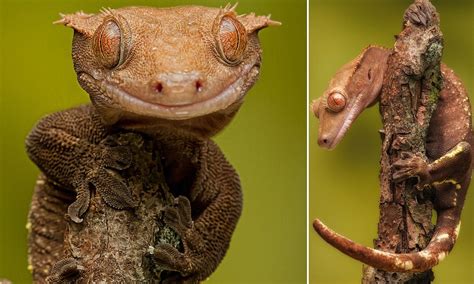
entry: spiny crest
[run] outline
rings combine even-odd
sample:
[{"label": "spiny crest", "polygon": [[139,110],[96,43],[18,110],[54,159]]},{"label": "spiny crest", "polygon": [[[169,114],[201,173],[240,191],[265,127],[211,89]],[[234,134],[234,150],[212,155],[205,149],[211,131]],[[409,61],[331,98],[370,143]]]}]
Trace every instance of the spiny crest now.
[{"label": "spiny crest", "polygon": [[238,16],[238,15],[235,10],[238,4],[238,3],[233,4],[235,5],[231,5],[229,2],[224,8],[220,7],[219,13],[217,17],[217,18],[221,18],[224,16],[229,16],[237,18]]},{"label": "spiny crest", "polygon": [[53,24],[61,24],[67,26],[71,26],[79,19],[86,19],[94,15],[95,14],[90,14],[84,13],[82,10],[72,14],[67,14],[59,13],[61,19],[54,21]]},{"label": "spiny crest", "polygon": [[256,16],[255,13],[249,13],[251,14],[247,14],[239,15],[238,18],[244,25],[249,33],[271,26],[277,26],[281,25],[281,23],[277,21],[270,19],[271,15],[265,16]]},{"label": "spiny crest", "polygon": [[235,10],[238,5],[238,2],[237,2],[233,5],[230,3],[228,3],[223,9],[221,6],[221,11],[222,9],[224,13],[230,12],[234,12],[235,14]]},{"label": "spiny crest", "polygon": [[269,26],[278,26],[282,24],[277,21],[270,20],[271,15],[265,16],[256,16],[255,13],[245,14],[238,15],[236,12],[236,8],[238,3],[233,4],[228,3],[224,8],[221,8],[219,16],[224,15],[228,15],[236,17],[245,26],[248,33],[254,32]]},{"label": "spiny crest", "polygon": [[81,11],[71,14],[64,14],[60,13],[59,16],[60,14],[61,19],[58,20],[53,22],[53,24],[60,24],[65,26],[70,27],[84,34],[91,35],[92,33],[88,24],[87,23],[88,19],[95,15],[93,14],[87,14],[82,11]]},{"label": "spiny crest", "polygon": [[98,11],[104,16],[115,16],[115,10],[109,7],[103,7]]}]

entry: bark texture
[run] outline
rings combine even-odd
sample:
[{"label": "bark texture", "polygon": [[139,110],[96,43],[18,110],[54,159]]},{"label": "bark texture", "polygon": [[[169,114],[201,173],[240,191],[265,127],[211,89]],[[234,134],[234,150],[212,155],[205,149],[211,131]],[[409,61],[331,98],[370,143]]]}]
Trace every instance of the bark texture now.
[{"label": "bark texture", "polygon": [[[74,199],[74,194],[63,189],[42,175],[38,179],[33,198],[27,226],[29,230],[29,268],[32,272],[34,281],[40,283],[63,283],[67,280],[76,283],[113,283],[151,282],[157,283],[167,276],[154,264],[151,254],[155,245],[162,243],[168,243],[182,250],[182,245],[178,235],[163,223],[161,210],[165,206],[173,204],[174,198],[166,184],[161,164],[159,148],[153,140],[143,135],[123,132],[110,136],[102,142],[110,146],[128,146],[132,153],[132,162],[129,168],[118,173],[132,192],[135,200],[140,204],[133,210],[116,210],[108,206],[98,194],[93,194],[90,205],[82,223],[76,224],[66,217],[67,207]],[[70,269],[69,278],[65,279],[60,272]],[[58,270],[57,262],[68,262]]]},{"label": "bark texture", "polygon": [[[416,252],[422,250],[430,241],[433,229],[432,218],[433,207],[431,193],[416,189],[416,179],[395,183],[392,179],[392,164],[401,158],[407,153],[412,153],[426,158],[425,151],[425,140],[432,113],[436,107],[438,95],[441,89],[440,63],[443,46],[442,34],[439,27],[439,17],[434,6],[427,0],[416,0],[405,12],[404,17],[403,30],[397,37],[393,52],[388,59],[388,68],[385,75],[381,97],[380,108],[383,123],[380,183],[381,183],[380,218],[378,228],[378,237],[375,241],[375,247],[380,250],[389,252],[400,253]],[[391,273],[367,267],[364,270],[363,283],[430,283],[435,278],[431,270],[420,273]]]}]

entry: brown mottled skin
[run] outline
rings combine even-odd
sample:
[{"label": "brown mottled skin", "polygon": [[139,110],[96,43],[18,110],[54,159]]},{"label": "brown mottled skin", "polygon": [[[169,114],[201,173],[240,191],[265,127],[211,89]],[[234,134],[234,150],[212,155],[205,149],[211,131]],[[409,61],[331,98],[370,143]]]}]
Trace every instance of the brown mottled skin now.
[{"label": "brown mottled skin", "polygon": [[[215,8],[184,6],[173,8],[132,7],[103,11],[96,15],[80,13],[65,15],[57,22],[74,29],[72,56],[79,83],[89,94],[92,104],[82,106],[52,114],[42,119],[29,134],[26,144],[28,154],[49,180],[77,193],[76,199],[68,208],[68,215],[75,223],[81,223],[83,215],[87,213],[92,185],[110,207],[118,209],[133,208],[138,201],[132,198],[129,188],[112,172],[129,167],[130,157],[126,147],[107,148],[98,144],[107,136],[122,129],[137,131],[153,137],[161,144],[166,181],[176,197],[176,205],[165,209],[165,222],[181,236],[184,246],[184,254],[169,245],[163,244],[154,248],[154,259],[161,269],[180,272],[176,282],[195,282],[205,279],[214,271],[224,256],[241,212],[242,200],[239,177],[219,148],[210,138],[228,124],[241,106],[244,96],[258,78],[261,52],[257,35],[260,29],[277,24],[268,17],[251,14],[239,16],[234,11],[235,7]],[[70,260],[54,266],[50,274],[58,279],[74,272],[69,266],[80,266],[80,260]]]},{"label": "brown mottled skin", "polygon": [[[334,232],[317,219],[313,223],[315,230],[329,243],[346,254],[378,269],[397,272],[412,271],[425,271],[436,265],[451,251],[459,234],[461,213],[472,172],[472,158],[471,145],[473,141],[470,102],[466,91],[460,79],[443,63],[441,69],[443,80],[443,87],[439,95],[437,107],[431,119],[426,140],[426,157],[411,155],[403,157],[393,165],[393,179],[399,182],[415,176],[418,180],[418,186],[420,190],[431,187],[435,193],[434,203],[437,214],[437,224],[431,240],[427,247],[418,253],[397,254],[379,251],[362,246]],[[312,109],[320,121],[318,142],[321,147],[333,149],[340,141],[359,114],[366,108],[376,103],[381,91],[384,73],[391,50],[371,46],[366,49],[355,59],[340,69],[333,78],[327,91],[318,99],[313,102]]]}]

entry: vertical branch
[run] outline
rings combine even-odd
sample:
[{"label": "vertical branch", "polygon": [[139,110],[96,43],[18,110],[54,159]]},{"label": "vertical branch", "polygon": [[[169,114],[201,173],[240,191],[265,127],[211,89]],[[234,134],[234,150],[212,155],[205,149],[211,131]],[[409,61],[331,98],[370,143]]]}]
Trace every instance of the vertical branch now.
[{"label": "vertical branch", "polygon": [[[416,0],[405,12],[404,17],[403,30],[397,37],[393,52],[388,59],[388,68],[385,75],[381,97],[380,110],[382,117],[384,138],[382,148],[380,180],[381,184],[380,217],[378,228],[378,237],[375,241],[375,248],[388,252],[399,253],[416,252],[422,250],[430,242],[433,226],[431,221],[433,206],[428,192],[424,192],[416,188],[416,179],[411,179],[404,182],[397,183],[392,180],[392,164],[407,155],[418,155],[426,158],[425,151],[425,141],[430,120],[432,113],[436,107],[438,95],[441,88],[440,62],[442,53],[443,45],[442,35],[439,26],[439,17],[434,6],[427,0]],[[364,274],[364,282],[377,283],[430,283],[434,277],[431,270],[418,273],[389,273],[384,271],[367,268]]]}]

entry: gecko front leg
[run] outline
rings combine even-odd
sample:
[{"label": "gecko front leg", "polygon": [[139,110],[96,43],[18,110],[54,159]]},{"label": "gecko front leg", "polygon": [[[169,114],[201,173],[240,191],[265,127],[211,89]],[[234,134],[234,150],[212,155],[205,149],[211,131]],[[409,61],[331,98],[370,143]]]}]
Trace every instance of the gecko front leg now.
[{"label": "gecko front leg", "polygon": [[28,155],[47,176],[65,188],[76,192],[76,200],[68,208],[68,215],[76,223],[82,222],[81,216],[85,213],[89,206],[91,190],[94,187],[108,205],[117,209],[121,209],[136,206],[128,187],[112,172],[128,168],[130,161],[130,153],[126,147],[108,147],[104,140],[110,132],[101,122],[93,107],[88,105],[52,114],[42,119],[31,132],[28,137],[26,143]]},{"label": "gecko front leg", "polygon": [[180,276],[175,276],[172,283],[196,283],[207,278],[213,272],[224,256],[230,242],[231,237],[241,213],[242,205],[242,195],[238,175],[226,159],[216,144],[209,140],[201,146],[197,173],[189,198],[182,196],[176,198],[174,206],[164,209],[165,222],[181,236],[184,248],[184,253],[166,244],[160,244],[154,250],[154,259],[157,265],[164,269],[179,272]]}]

